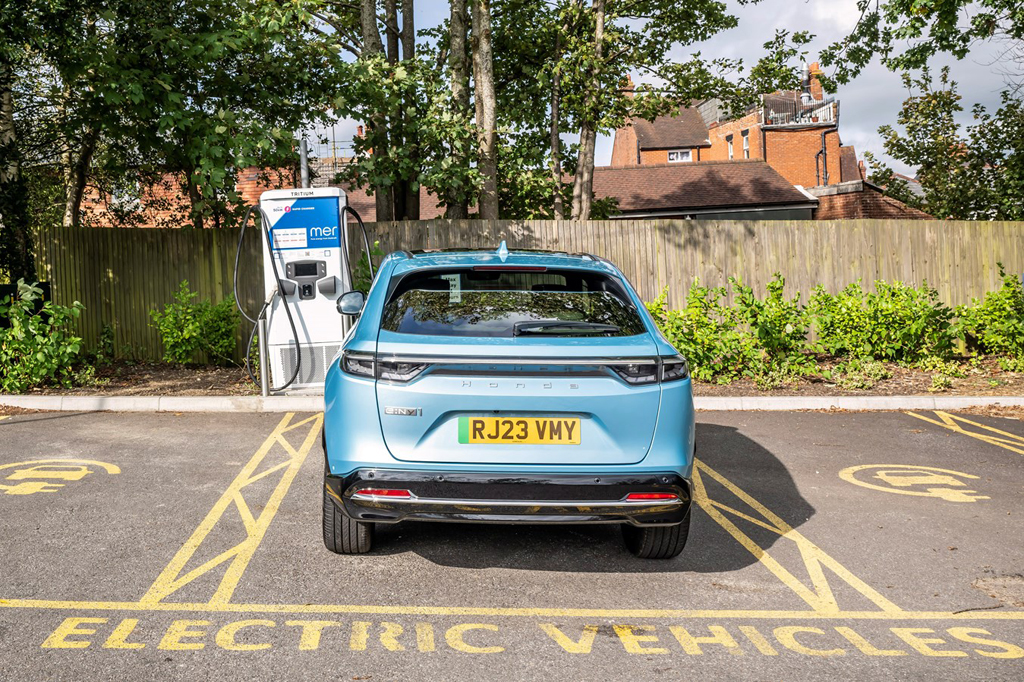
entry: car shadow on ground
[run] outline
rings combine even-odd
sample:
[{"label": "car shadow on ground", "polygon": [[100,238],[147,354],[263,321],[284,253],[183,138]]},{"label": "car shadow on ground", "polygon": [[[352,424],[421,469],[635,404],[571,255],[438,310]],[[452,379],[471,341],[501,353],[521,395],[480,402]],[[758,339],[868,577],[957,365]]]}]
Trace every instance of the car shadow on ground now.
[{"label": "car shadow on ground", "polygon": [[[521,526],[449,523],[410,523],[379,527],[373,554],[390,555],[412,552],[438,565],[462,568],[505,568],[542,571],[653,573],[676,572],[718,573],[738,570],[757,561],[753,554],[695,503],[688,546],[678,558],[665,561],[636,559],[624,548],[617,525],[525,525]],[[811,518],[815,510],[801,495],[785,465],[774,454],[730,426],[702,423],[697,425],[697,458],[795,529]],[[718,481],[706,474],[702,477],[710,498],[751,516],[760,516]],[[759,525],[728,517],[761,548],[769,549],[781,535]]]}]

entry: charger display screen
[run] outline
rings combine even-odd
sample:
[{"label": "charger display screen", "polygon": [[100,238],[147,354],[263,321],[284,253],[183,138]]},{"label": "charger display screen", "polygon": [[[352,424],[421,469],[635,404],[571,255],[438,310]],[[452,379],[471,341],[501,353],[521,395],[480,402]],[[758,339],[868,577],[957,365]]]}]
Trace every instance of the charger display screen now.
[{"label": "charger display screen", "polygon": [[294,277],[304,277],[317,276],[318,272],[317,263],[294,263]]}]

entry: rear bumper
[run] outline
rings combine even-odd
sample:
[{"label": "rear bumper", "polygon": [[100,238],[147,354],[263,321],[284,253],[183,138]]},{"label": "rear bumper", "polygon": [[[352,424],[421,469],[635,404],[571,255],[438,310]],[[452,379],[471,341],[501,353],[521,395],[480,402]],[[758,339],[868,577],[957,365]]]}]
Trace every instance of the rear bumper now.
[{"label": "rear bumper", "polygon": [[[385,469],[360,469],[347,476],[325,475],[325,486],[329,496],[348,517],[362,521],[394,524],[406,520],[536,524],[626,523],[638,526],[674,525],[683,521],[691,502],[691,482],[674,473],[648,473],[633,475],[520,474],[516,473],[437,472]],[[411,498],[393,498],[359,493],[368,488],[409,490]],[[624,498],[631,493],[673,493],[678,499],[629,501]]]}]

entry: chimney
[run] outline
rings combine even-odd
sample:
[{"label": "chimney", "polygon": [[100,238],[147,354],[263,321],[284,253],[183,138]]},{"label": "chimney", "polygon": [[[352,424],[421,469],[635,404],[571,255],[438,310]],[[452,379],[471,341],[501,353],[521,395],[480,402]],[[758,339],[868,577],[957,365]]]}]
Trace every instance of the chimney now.
[{"label": "chimney", "polygon": [[810,92],[810,78],[808,66],[805,61],[802,67],[801,72],[801,102],[804,106],[811,104],[813,98]]},{"label": "chimney", "polygon": [[635,87],[630,74],[626,74],[626,82],[622,89],[625,94],[630,97],[634,97]]},{"label": "chimney", "polygon": [[818,62],[813,62],[809,68],[809,91],[813,99],[817,101],[822,101],[824,98],[824,92],[821,84],[819,78],[822,72]]}]

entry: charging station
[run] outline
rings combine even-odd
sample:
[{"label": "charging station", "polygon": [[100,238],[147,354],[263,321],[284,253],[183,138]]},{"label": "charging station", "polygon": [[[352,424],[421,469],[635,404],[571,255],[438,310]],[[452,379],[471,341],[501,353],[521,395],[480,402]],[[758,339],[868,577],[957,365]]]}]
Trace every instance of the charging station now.
[{"label": "charging station", "polygon": [[[348,325],[347,318],[337,312],[336,301],[344,293],[352,289],[351,272],[348,261],[347,227],[346,218],[347,196],[340,188],[298,188],[263,192],[260,199],[260,211],[264,225],[262,232],[265,292],[268,302],[265,312],[265,326],[260,335],[261,356],[269,366],[271,378],[280,386],[294,377],[287,387],[293,389],[314,389],[322,387],[329,364],[340,348]],[[265,395],[269,392],[269,382],[265,375],[262,382]]]}]

